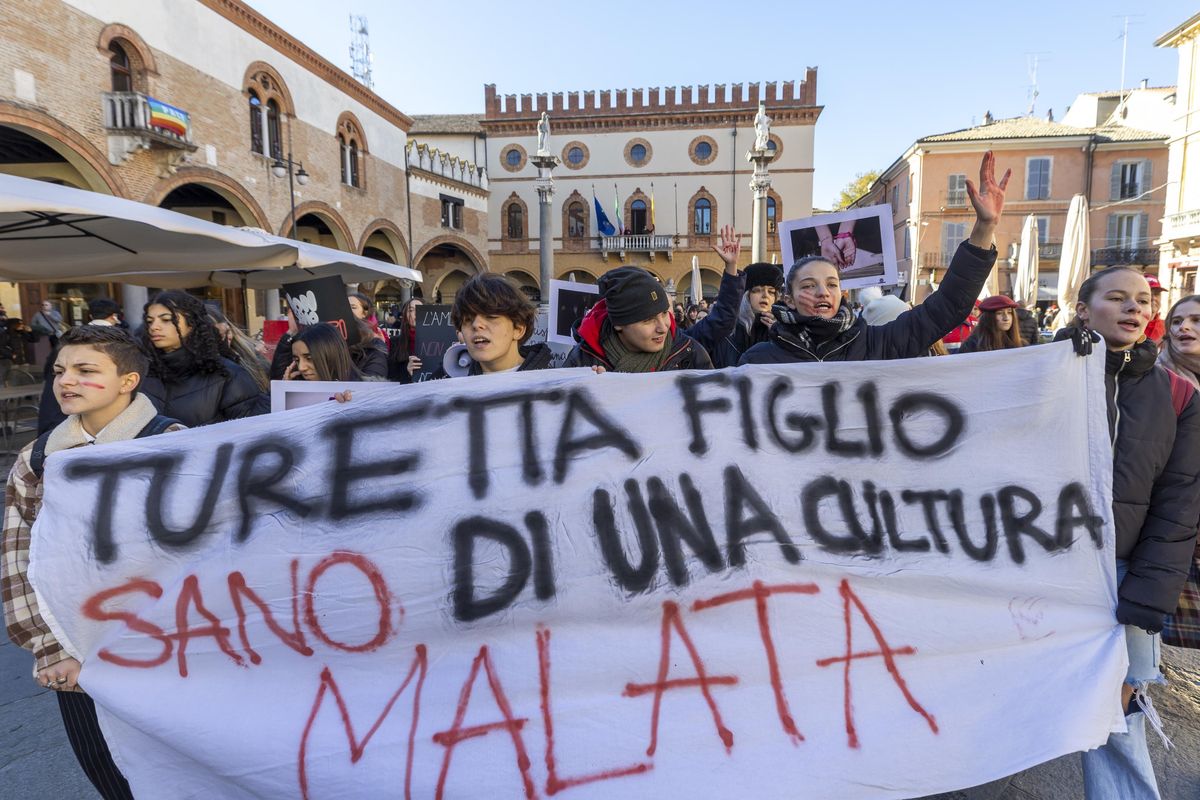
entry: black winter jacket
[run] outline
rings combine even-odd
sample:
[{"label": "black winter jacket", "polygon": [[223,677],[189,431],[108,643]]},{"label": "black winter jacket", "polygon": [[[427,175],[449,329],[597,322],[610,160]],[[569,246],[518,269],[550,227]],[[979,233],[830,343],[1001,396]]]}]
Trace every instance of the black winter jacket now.
[{"label": "black winter jacket", "polygon": [[[606,356],[599,338],[608,314],[605,300],[600,300],[588,312],[580,324],[577,333],[580,343],[573,348],[562,367],[603,366],[607,371],[614,368]],[[705,348],[678,329],[672,315],[671,323],[674,340],[672,351],[659,371],[697,369],[713,369],[712,361]]]},{"label": "black winter jacket", "polygon": [[741,347],[733,340],[740,306],[745,289],[745,273],[731,274],[723,273],[717,298],[710,306],[708,315],[686,329],[686,335],[703,346],[707,350],[715,368],[736,366],[742,353],[746,349],[744,337],[739,337]]},{"label": "black winter jacket", "polygon": [[189,428],[267,413],[271,410],[268,396],[260,391],[252,376],[236,362],[223,358],[221,362],[224,372],[200,373],[188,369],[186,363],[190,358],[190,354],[181,349],[165,355],[164,359],[172,369],[172,376],[166,379],[156,375],[147,375],[139,390],[151,400],[162,415],[172,417]]},{"label": "black winter jacket", "polygon": [[363,342],[350,349],[351,359],[354,365],[365,378],[384,380],[388,379],[388,356],[387,345],[380,339],[372,337],[370,341]]},{"label": "black winter jacket", "polygon": [[1110,431],[1114,441],[1113,512],[1116,534],[1116,557],[1129,560],[1129,570],[1119,588],[1118,621],[1141,626],[1147,609],[1161,617],[1174,611],[1192,559],[1200,516],[1200,396],[1194,395],[1177,419],[1172,405],[1170,376],[1163,367],[1156,365],[1156,348],[1149,340],[1125,352],[1107,352],[1106,377]]},{"label": "black winter jacket", "polygon": [[1039,327],[1037,318],[1035,314],[1027,309],[1023,308],[1016,309],[1018,326],[1024,345],[1035,345],[1039,343]]},{"label": "black winter jacket", "polygon": [[969,314],[996,260],[996,249],[983,250],[964,241],[958,248],[938,289],[921,303],[885,325],[869,326],[860,317],[845,331],[811,351],[800,346],[799,341],[788,333],[788,326],[778,322],[771,328],[770,341],[754,345],[740,359],[739,364],[833,361],[885,360],[926,356],[931,346],[960,324]]}]

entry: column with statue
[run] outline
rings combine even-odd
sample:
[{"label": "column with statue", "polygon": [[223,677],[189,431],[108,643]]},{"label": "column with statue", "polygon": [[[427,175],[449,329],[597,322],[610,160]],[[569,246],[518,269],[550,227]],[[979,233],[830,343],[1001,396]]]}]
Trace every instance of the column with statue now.
[{"label": "column with statue", "polygon": [[750,184],[753,200],[752,262],[767,262],[767,204],[771,182],[767,165],[773,160],[775,153],[769,148],[771,119],[766,114],[765,104],[760,102],[754,121],[755,139],[752,147],[747,154],[747,160],[754,166]]},{"label": "column with statue", "polygon": [[552,200],[554,192],[552,169],[561,162],[549,149],[550,124],[548,114],[543,112],[537,126],[537,150],[531,161],[538,171],[535,186],[539,199],[539,279],[541,294],[540,310],[546,312],[549,306],[549,283],[553,276],[552,213]]}]

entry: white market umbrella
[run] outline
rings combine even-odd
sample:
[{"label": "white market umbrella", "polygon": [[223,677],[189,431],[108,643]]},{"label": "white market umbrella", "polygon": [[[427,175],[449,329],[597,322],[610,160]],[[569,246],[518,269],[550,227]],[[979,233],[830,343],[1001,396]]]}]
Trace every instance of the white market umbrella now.
[{"label": "white market umbrella", "polygon": [[332,275],[340,275],[347,284],[389,278],[422,281],[419,271],[331,248],[277,236],[255,228],[240,228],[221,225],[142,203],[50,183],[0,174],[0,279],[12,281],[109,280],[160,288],[188,288],[214,284],[235,288],[270,289],[289,282]]},{"label": "white market umbrella", "polygon": [[691,302],[693,305],[698,304],[702,294],[702,288],[698,256],[692,256],[691,279],[691,289],[690,287]]},{"label": "white market umbrella", "polygon": [[116,275],[137,272],[168,272],[204,271],[234,267],[246,269],[276,269],[296,263],[297,250],[294,244],[261,232],[220,225],[147,204],[46,182],[0,174],[0,279],[12,281],[107,280]]},{"label": "white market umbrella", "polygon": [[1061,329],[1072,318],[1080,286],[1088,276],[1090,260],[1090,235],[1088,206],[1085,196],[1078,194],[1072,198],[1067,214],[1059,266],[1058,300],[1059,312],[1052,324],[1054,330]]},{"label": "white market umbrella", "polygon": [[1031,214],[1026,218],[1022,231],[1017,262],[1017,274],[1013,289],[1013,298],[1022,308],[1028,308],[1036,303],[1038,298],[1038,277],[1039,267],[1038,230],[1037,217]]}]

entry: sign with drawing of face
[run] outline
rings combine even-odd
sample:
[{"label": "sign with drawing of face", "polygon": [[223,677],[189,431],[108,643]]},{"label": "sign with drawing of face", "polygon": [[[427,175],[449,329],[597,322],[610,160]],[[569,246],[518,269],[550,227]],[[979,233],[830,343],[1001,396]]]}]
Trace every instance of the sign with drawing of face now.
[{"label": "sign with drawing of face", "polygon": [[310,326],[323,322],[331,324],[339,330],[350,346],[356,344],[360,338],[358,326],[348,303],[346,286],[338,275],[326,277],[286,284],[282,288],[286,302],[300,326]]}]

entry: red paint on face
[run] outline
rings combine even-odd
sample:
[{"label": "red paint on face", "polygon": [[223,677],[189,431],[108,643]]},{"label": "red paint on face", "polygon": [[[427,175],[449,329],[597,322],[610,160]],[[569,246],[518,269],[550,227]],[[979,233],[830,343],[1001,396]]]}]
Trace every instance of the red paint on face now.
[{"label": "red paint on face", "polygon": [[80,385],[98,390],[105,390],[106,386],[97,383],[85,381],[79,381]]}]

